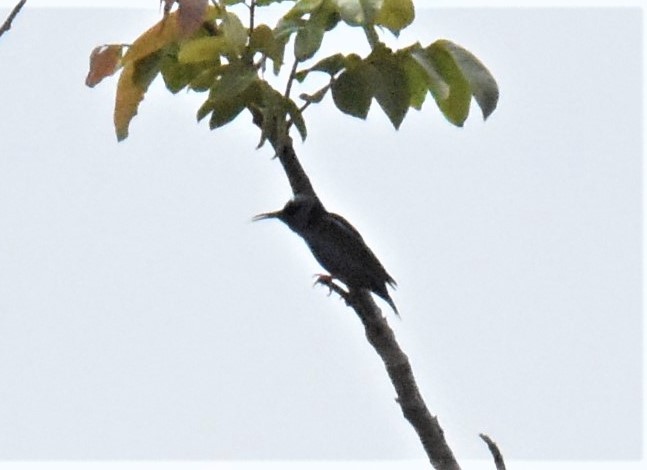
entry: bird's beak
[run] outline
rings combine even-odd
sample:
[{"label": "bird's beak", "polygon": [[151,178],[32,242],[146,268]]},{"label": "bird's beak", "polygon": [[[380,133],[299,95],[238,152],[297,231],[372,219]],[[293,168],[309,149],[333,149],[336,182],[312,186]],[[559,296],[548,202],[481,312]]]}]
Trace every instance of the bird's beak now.
[{"label": "bird's beak", "polygon": [[257,215],[252,218],[252,221],[256,221],[273,218],[279,218],[281,214],[281,211],[273,211],[275,212],[270,212],[264,213]]}]

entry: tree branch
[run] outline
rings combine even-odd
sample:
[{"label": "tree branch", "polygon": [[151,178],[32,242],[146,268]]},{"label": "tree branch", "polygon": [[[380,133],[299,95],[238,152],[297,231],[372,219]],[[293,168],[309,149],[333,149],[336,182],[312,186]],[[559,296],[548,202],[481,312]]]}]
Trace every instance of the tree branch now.
[{"label": "tree branch", "polygon": [[404,416],[414,428],[433,467],[439,470],[459,470],[460,467],[446,441],[443,432],[436,417],[431,415],[418,389],[412,369],[407,356],[400,347],[391,328],[367,291],[351,291],[348,296],[352,308],[356,311],[364,326],[367,339],[374,348],[384,363],[385,367],[397,394],[397,402],[400,406]]},{"label": "tree branch", "polygon": [[[292,140],[288,133],[288,126],[283,123],[283,126],[276,125],[276,129],[282,128],[282,133],[277,132],[273,133],[266,136],[268,140],[274,149],[288,179],[291,188],[294,195],[298,194],[317,197],[309,178],[298,159],[294,149]],[[263,129],[263,115],[261,111],[253,108],[248,108],[252,114],[254,124],[261,129]]]},{"label": "tree branch", "polygon": [[503,457],[497,445],[490,437],[482,433],[478,435],[481,437],[481,438],[487,445],[490,451],[493,456],[495,464],[497,470],[507,470],[504,462]]},{"label": "tree branch", "polygon": [[27,0],[20,0],[13,9],[0,28],[0,37],[5,33],[11,29],[12,23],[15,18],[25,4]]},{"label": "tree branch", "polygon": [[[418,389],[409,360],[398,344],[394,334],[367,290],[351,290],[347,292],[326,276],[321,276],[317,282],[326,285],[345,299],[348,305],[354,309],[364,326],[367,339],[383,361],[390,379],[397,393],[397,402],[400,406],[404,416],[414,428],[433,467],[439,470],[460,470],[458,463],[449,447],[436,417],[431,415]],[[268,141],[272,144],[287,176],[294,194],[304,194],[317,197],[313,187],[294,150],[291,138],[287,135],[279,136],[275,133],[267,136]],[[259,110],[250,109],[254,122],[259,128],[263,129],[263,115]],[[286,125],[280,128],[287,129]]]}]

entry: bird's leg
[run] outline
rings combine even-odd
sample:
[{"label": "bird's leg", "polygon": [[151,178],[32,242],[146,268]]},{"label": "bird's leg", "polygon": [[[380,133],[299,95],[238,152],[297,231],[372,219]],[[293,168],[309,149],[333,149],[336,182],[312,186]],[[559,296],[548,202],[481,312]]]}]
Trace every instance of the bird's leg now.
[{"label": "bird's leg", "polygon": [[329,293],[329,297],[334,290],[341,298],[345,300],[348,305],[349,300],[348,293],[340,286],[334,282],[334,278],[332,276],[325,274],[314,274],[317,279],[313,285],[321,284],[329,288]]},{"label": "bird's leg", "polygon": [[315,274],[312,276],[317,278],[313,284],[313,286],[320,284],[325,286],[329,288],[329,291],[328,296],[330,296],[333,290],[334,283],[333,281],[333,277],[327,274]]}]

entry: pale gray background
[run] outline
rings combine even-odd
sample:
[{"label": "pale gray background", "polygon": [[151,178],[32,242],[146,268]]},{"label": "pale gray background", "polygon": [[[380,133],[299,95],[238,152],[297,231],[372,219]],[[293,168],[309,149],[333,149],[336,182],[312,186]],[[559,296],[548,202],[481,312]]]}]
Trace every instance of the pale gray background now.
[{"label": "pale gray background", "polygon": [[[311,289],[312,274],[321,270],[298,238],[279,223],[250,224],[253,214],[280,207],[290,195],[283,173],[267,148],[254,152],[258,134],[247,118],[215,133],[193,121],[201,96],[164,94],[159,83],[143,104],[126,143],[116,144],[111,123],[115,78],[91,90],[83,86],[89,51],[100,43],[129,41],[159,16],[155,10],[25,10],[14,28],[0,40],[0,459],[162,459],[423,458],[419,444],[393,400],[393,389],[352,312],[320,288]],[[419,9],[416,25],[396,45],[447,37],[471,50],[491,68],[503,90],[498,111],[484,125],[475,106],[464,130],[447,125],[430,100],[395,133],[376,105],[366,123],[337,113],[329,101],[308,113],[310,136],[299,152],[326,206],[347,216],[361,231],[401,286],[393,295],[404,320],[391,322],[410,357],[429,407],[437,414],[456,453],[462,457],[488,457],[477,433],[488,432],[511,458],[564,459],[636,459],[641,452],[641,16],[635,9]],[[325,45],[328,51],[362,40],[361,34],[339,32]]]}]

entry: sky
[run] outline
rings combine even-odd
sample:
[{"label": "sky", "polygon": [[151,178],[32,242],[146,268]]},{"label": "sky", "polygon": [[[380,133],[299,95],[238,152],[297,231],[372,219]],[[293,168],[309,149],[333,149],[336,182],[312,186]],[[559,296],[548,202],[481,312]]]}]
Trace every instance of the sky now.
[{"label": "sky", "polygon": [[[366,342],[359,322],[340,300],[311,284],[320,269],[302,241],[279,222],[251,223],[252,215],[281,207],[291,195],[284,174],[268,148],[254,150],[259,136],[247,117],[213,133],[194,117],[202,96],[184,93],[172,96],[157,82],[140,108],[127,141],[117,143],[112,126],[115,77],[92,89],[83,86],[90,52],[97,44],[130,41],[159,18],[157,3],[146,9],[38,9],[34,0],[0,42],[0,377],[0,460],[178,459],[183,460],[372,460],[425,459],[414,434],[402,417],[381,362]],[[447,124],[429,98],[421,112],[412,111],[396,133],[376,105],[365,122],[339,113],[329,99],[307,112],[309,135],[296,149],[325,205],[354,223],[400,286],[392,295],[403,317],[399,322],[380,302],[411,362],[422,392],[459,459],[489,459],[478,433],[489,433],[510,460],[639,460],[643,446],[642,275],[642,17],[638,8],[468,8],[418,9],[416,22],[393,45],[447,38],[469,49],[489,67],[501,86],[499,107],[485,124],[476,105],[463,129]],[[323,54],[353,48],[363,36],[340,28],[324,44]]]}]

